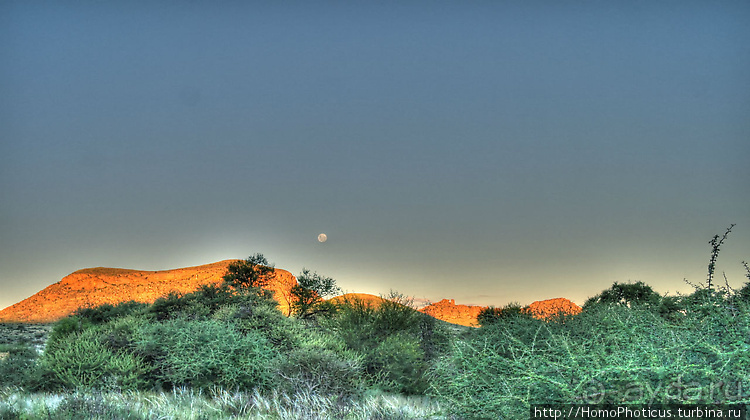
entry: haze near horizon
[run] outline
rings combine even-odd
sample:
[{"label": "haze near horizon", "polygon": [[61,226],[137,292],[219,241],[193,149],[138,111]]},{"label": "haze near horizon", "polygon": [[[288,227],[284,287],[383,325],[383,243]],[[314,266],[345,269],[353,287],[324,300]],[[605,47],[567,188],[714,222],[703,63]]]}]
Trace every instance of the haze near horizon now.
[{"label": "haze near horizon", "polygon": [[620,2],[412,2],[361,4],[331,2],[41,3],[9,1],[0,3],[0,309],[16,303],[79,269],[98,266],[158,270],[200,265],[261,252],[278,267],[297,274],[305,267],[334,278],[345,291],[379,294],[393,290],[432,302],[449,297],[462,304],[497,305],[563,297],[580,304],[615,282],[644,281],[660,293],[691,292],[684,279],[697,283],[705,280],[712,236],[736,223],[719,256],[717,278],[738,288],[746,281],[741,261],[750,259],[750,4],[738,1]]}]

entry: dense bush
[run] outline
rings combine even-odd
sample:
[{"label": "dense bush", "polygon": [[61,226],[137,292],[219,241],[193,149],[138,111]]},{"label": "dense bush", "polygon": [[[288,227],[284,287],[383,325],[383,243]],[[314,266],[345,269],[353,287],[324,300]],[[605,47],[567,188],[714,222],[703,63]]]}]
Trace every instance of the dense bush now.
[{"label": "dense bush", "polygon": [[516,322],[524,318],[531,318],[531,314],[525,310],[518,302],[512,302],[501,308],[497,308],[490,306],[482,309],[477,316],[477,321],[480,326],[487,326],[496,322],[502,322],[506,323],[511,322]]},{"label": "dense bush", "polygon": [[424,374],[432,360],[438,357],[448,346],[450,334],[432,318],[413,309],[410,305],[410,301],[393,292],[383,302],[376,304],[353,298],[347,300],[339,305],[335,315],[322,321],[322,325],[345,344],[346,348],[357,352],[362,355],[367,375],[372,387],[389,392],[418,393],[424,391],[428,385]]},{"label": "dense bush", "polygon": [[295,347],[304,334],[303,326],[292,319],[285,317],[279,310],[275,301],[255,296],[254,303],[233,304],[214,314],[214,319],[231,323],[243,332],[258,332],[264,337],[276,348],[281,351],[289,350]]},{"label": "dense bush", "polygon": [[422,315],[418,321],[414,333],[418,339],[418,343],[424,354],[426,360],[430,363],[448,352],[452,343],[455,339],[455,333],[448,327],[448,323],[429,316]]},{"label": "dense bush", "polygon": [[146,311],[149,316],[159,321],[170,319],[184,318],[200,320],[205,320],[227,305],[246,303],[251,304],[260,300],[271,300],[264,296],[260,297],[255,293],[239,292],[232,290],[225,284],[219,285],[201,285],[196,291],[184,294],[173,292],[157,299]]},{"label": "dense bush", "polygon": [[211,386],[218,386],[230,389],[247,389],[266,387],[270,380],[267,366],[275,354],[267,340],[257,332],[249,331],[242,333],[232,325],[211,320],[205,321],[191,321],[179,319],[145,325],[140,331],[135,347],[135,353],[151,363],[158,385],[177,386],[187,386],[195,388],[207,388]]},{"label": "dense bush", "polygon": [[78,316],[73,315],[62,319],[56,323],[54,325],[47,342],[47,347],[53,346],[57,342],[67,336],[75,333],[79,333],[92,326],[90,321],[83,319]]},{"label": "dense bush", "polygon": [[456,342],[451,356],[442,360],[434,371],[433,392],[447,399],[457,414],[473,418],[518,418],[527,416],[530,404],[549,403],[749,403],[750,397],[750,312],[746,306],[729,305],[727,299],[719,295],[700,291],[683,300],[683,317],[677,322],[664,318],[656,306],[609,304],[590,305],[579,315],[549,322],[508,323],[497,322],[481,328],[469,339]]},{"label": "dense bush", "polygon": [[31,346],[18,344],[20,345],[0,345],[0,353],[4,355],[0,360],[0,388],[6,386],[11,386],[26,385],[34,367],[37,356],[37,352]]},{"label": "dense bush", "polygon": [[337,395],[343,397],[349,397],[361,393],[364,383],[363,377],[364,371],[362,356],[356,352],[350,351],[335,351],[327,348],[311,347],[302,347],[293,350],[275,360],[274,369],[277,387],[288,393],[303,392],[318,393],[324,395]]},{"label": "dense bush", "polygon": [[78,309],[73,315],[76,316],[93,324],[99,324],[106,323],[112,320],[141,312],[150,306],[145,303],[133,301],[127,301],[115,305],[109,304],[105,304],[95,307],[87,307]]},{"label": "dense bush", "polygon": [[[421,393],[429,386],[424,373],[431,362],[448,349],[450,334],[432,318],[415,311],[403,297],[393,293],[381,305],[373,306],[360,301],[350,301],[323,313],[325,320],[297,320],[283,316],[272,299],[247,287],[232,288],[225,285],[205,285],[194,292],[185,294],[170,293],[147,307],[134,303],[83,309],[55,325],[40,371],[45,388],[82,388],[109,389],[159,388],[178,386],[206,389],[216,386],[231,389],[263,388],[274,385],[291,392],[315,390],[342,396],[359,394],[366,385],[389,392]],[[138,374],[138,380],[124,374],[125,367]]]},{"label": "dense bush", "polygon": [[142,317],[132,316],[116,319],[109,323],[105,324],[98,328],[99,338],[102,342],[112,349],[118,351],[133,352],[135,343],[139,336],[141,330],[148,324],[148,320]]},{"label": "dense bush", "polygon": [[610,288],[603,291],[598,295],[589,299],[585,302],[584,307],[590,306],[596,304],[615,304],[627,306],[644,306],[655,307],[659,305],[662,297],[649,286],[640,281],[635,283],[621,283],[615,282]]},{"label": "dense bush", "polygon": [[140,389],[146,385],[144,381],[148,370],[147,364],[139,357],[128,352],[114,350],[105,344],[96,328],[89,328],[80,332],[69,334],[50,344],[40,361],[40,368],[45,376],[47,388],[97,389]]},{"label": "dense bush", "polygon": [[428,367],[424,352],[420,346],[418,338],[406,333],[398,333],[387,337],[373,349],[367,353],[367,369],[376,376],[376,384],[388,391],[410,394],[423,393],[427,387],[427,380],[423,374]]},{"label": "dense bush", "polygon": [[296,345],[298,332],[284,323],[290,322],[277,308],[275,302],[264,294],[245,289],[234,290],[224,285],[206,285],[191,293],[183,294],[172,293],[159,299],[152,306],[132,302],[83,309],[57,323],[50,334],[46,351],[33,375],[34,388],[48,390],[65,388],[86,389],[144,389],[178,386],[187,386],[203,389],[214,386],[247,389],[267,387],[270,382],[270,364],[280,348],[291,348]]},{"label": "dense bush", "polygon": [[670,321],[677,321],[681,319],[684,314],[685,302],[678,296],[662,296],[657,293],[649,286],[644,283],[639,281],[634,283],[620,283],[616,282],[609,288],[597,295],[588,299],[584,304],[583,309],[589,310],[599,305],[617,305],[643,309],[647,309],[657,314]]}]

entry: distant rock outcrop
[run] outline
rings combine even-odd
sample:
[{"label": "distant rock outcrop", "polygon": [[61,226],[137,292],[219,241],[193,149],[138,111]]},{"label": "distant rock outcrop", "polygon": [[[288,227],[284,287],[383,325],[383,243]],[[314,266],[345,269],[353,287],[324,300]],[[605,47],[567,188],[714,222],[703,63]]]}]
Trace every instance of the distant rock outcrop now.
[{"label": "distant rock outcrop", "polygon": [[470,326],[474,327],[478,326],[477,319],[478,314],[486,307],[480,306],[476,306],[456,304],[453,299],[444,299],[440,301],[426,306],[420,309],[420,311],[433,317],[451,323],[466,326]]},{"label": "distant rock outcrop", "polygon": [[540,301],[536,301],[530,304],[525,310],[537,319],[547,319],[553,316],[561,314],[576,315],[582,311],[582,308],[573,302],[565,298],[555,298]]},{"label": "distant rock outcrop", "polygon": [[[477,317],[482,310],[488,308],[483,306],[464,305],[456,304],[453,299],[444,299],[438,302],[429,305],[419,310],[422,312],[444,321],[455,324],[473,327],[478,327]],[[535,318],[544,320],[558,314],[566,314],[575,315],[581,312],[581,308],[570,300],[563,298],[557,298],[539,301],[536,301],[523,309]]]},{"label": "distant rock outcrop", "polygon": [[[477,320],[477,316],[484,307],[478,306],[456,305],[454,299],[444,299],[439,302],[429,305],[417,310],[434,318],[458,325],[478,327]],[[339,304],[344,303],[361,303],[368,306],[376,308],[388,299],[370,294],[358,293],[349,293],[328,299],[330,302]]]},{"label": "distant rock outcrop", "polygon": [[[89,268],[76,271],[32,296],[0,311],[0,322],[14,322],[43,323],[56,321],[71,314],[80,307],[93,307],[104,304],[115,304],[127,301],[135,301],[149,303],[170,292],[188,293],[194,291],[202,284],[217,284],[221,282],[229,264],[237,260],[226,260],[219,262],[200,266],[160,271],[147,271],[113,268]],[[288,315],[291,301],[290,288],[297,283],[296,278],[288,271],[276,269],[266,288],[274,292],[274,296],[283,312]]]}]

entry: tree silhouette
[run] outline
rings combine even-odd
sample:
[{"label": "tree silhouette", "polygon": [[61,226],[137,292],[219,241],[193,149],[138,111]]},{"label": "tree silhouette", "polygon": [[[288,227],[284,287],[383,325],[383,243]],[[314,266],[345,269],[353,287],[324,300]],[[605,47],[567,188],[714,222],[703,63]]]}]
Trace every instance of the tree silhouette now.
[{"label": "tree silhouette", "polygon": [[249,257],[245,260],[234,262],[228,265],[227,273],[223,277],[225,284],[236,289],[259,289],[267,285],[271,275],[274,273],[275,269],[262,254],[258,253]]},{"label": "tree silhouette", "polygon": [[714,274],[716,266],[716,261],[720,252],[720,248],[723,243],[727,238],[728,235],[731,231],[735,224],[731,224],[730,226],[721,237],[717,234],[708,242],[712,246],[711,257],[708,266],[707,288],[710,289],[712,288],[712,281]]},{"label": "tree silhouette", "polygon": [[299,318],[305,318],[309,317],[315,313],[322,302],[324,297],[334,295],[340,293],[340,288],[337,287],[334,279],[322,276],[303,267],[302,273],[297,278],[298,284],[292,287],[291,291],[292,299],[292,309],[294,314]]},{"label": "tree silhouette", "polygon": [[655,306],[661,302],[661,296],[645,283],[639,281],[635,283],[621,283],[615,282],[610,288],[603,291],[598,295],[588,299],[585,303],[584,307],[599,303],[610,304],[617,304],[629,307],[642,305]]}]

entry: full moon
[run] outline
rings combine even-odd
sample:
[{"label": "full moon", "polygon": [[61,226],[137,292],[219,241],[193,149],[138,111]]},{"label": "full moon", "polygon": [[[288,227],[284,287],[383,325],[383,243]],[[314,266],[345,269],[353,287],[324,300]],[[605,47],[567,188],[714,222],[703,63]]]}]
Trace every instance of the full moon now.
[{"label": "full moon", "polygon": [[327,238],[327,235],[323,233],[320,233],[317,238],[319,242],[324,243],[322,242],[326,242]]}]

